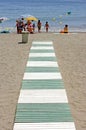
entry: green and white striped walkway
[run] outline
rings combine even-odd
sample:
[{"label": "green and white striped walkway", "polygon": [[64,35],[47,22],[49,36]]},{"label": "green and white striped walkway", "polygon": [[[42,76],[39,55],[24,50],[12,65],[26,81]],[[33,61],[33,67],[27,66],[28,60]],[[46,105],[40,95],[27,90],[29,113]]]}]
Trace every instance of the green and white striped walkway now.
[{"label": "green and white striped walkway", "polygon": [[59,68],[57,63],[55,54],[52,41],[42,42],[34,41],[31,48],[26,67],[22,83],[22,87],[20,93],[16,111],[14,127],[13,130],[75,130],[75,126],[73,120],[70,110],[66,93],[62,79],[61,72],[60,74]]}]

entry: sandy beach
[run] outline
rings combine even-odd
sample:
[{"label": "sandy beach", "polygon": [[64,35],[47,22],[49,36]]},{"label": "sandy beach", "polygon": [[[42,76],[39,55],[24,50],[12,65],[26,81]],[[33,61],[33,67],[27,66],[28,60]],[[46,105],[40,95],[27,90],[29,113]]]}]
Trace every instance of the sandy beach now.
[{"label": "sandy beach", "polygon": [[57,59],[59,65],[60,71],[62,75],[69,102],[71,109],[72,114],[75,122],[76,130],[86,130],[86,103],[85,105],[86,97],[86,69],[86,33],[71,33],[67,34],[47,33],[42,33],[30,34],[28,43],[25,44],[21,43],[22,39],[22,35],[20,34],[10,33],[12,34],[0,34],[0,130],[13,130],[13,128],[15,116],[16,107],[21,87],[21,84],[29,53],[30,48],[32,43],[32,41],[53,41],[53,43]]}]

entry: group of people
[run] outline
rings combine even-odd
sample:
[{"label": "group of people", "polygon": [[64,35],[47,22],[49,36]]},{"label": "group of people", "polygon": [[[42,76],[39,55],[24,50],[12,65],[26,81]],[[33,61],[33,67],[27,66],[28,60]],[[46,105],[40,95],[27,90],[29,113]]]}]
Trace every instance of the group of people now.
[{"label": "group of people", "polygon": [[[35,23],[33,21],[29,21],[29,20],[25,23],[24,24],[24,19],[22,18],[18,20],[16,20],[17,33],[19,34],[23,32],[21,31],[28,31],[30,33],[34,33],[35,31]],[[38,31],[40,34],[41,30],[42,24],[40,20],[38,20],[37,25]],[[46,32],[48,32],[49,26],[48,22],[45,23]]]},{"label": "group of people", "polygon": [[35,27],[35,23],[30,22],[32,21],[26,21],[28,22],[24,23],[24,18],[21,19],[17,20],[16,21],[17,33],[20,34],[23,32],[21,31],[29,31],[30,33],[34,33],[35,29],[34,31]]},{"label": "group of people", "polygon": [[[40,32],[42,24],[41,23],[39,19],[37,25],[38,28],[38,32]],[[46,30],[46,32],[48,32],[49,26],[48,22],[46,20],[45,26],[44,26]]]},{"label": "group of people", "polygon": [[[19,20],[16,20],[17,33],[19,34],[23,32],[21,31],[28,31],[30,33],[34,33],[35,31],[35,23],[33,21],[29,21],[29,19],[25,24],[24,22],[24,18],[23,18]],[[37,25],[38,31],[40,34],[41,30],[42,24],[40,20],[38,20]],[[61,33],[68,33],[68,25],[65,25],[64,29],[59,32]],[[44,24],[44,27],[47,33],[49,29],[49,24],[46,20],[45,26]]]},{"label": "group of people", "polygon": [[[16,20],[17,33],[19,34],[23,32],[21,31],[28,31],[30,33],[34,33],[35,31],[35,23],[33,21],[29,21],[29,20],[25,23],[24,24],[24,19],[22,18],[18,20]],[[37,25],[38,31],[40,34],[41,30],[42,24],[40,20],[38,20]],[[48,22],[46,22],[45,25],[46,32],[48,32],[49,26]]]}]

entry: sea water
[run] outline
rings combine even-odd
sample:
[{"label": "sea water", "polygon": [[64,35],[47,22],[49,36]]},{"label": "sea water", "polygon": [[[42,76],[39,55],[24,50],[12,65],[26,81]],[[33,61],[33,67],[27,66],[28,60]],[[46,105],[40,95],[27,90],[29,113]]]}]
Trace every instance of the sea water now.
[{"label": "sea water", "polygon": [[[42,30],[44,30],[44,26],[46,21],[48,21],[50,26],[50,30],[53,31],[58,31],[63,28],[65,24],[68,24],[70,30],[75,31],[75,30],[85,32],[86,30],[86,12],[85,14],[86,6],[86,0],[1,0],[0,3],[0,17],[4,17],[9,18],[0,24],[0,29],[11,29],[15,30],[16,28],[16,19],[17,19],[24,15],[29,16],[27,15],[32,15],[36,17],[41,20],[42,24]],[[36,21],[35,24],[37,24]]]}]

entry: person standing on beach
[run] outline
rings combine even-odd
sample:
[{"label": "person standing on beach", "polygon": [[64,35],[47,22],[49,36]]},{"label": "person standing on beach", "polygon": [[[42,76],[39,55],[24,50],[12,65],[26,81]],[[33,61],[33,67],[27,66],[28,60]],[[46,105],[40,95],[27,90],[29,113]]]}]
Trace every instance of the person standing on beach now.
[{"label": "person standing on beach", "polygon": [[20,20],[16,20],[17,33],[20,34],[21,34],[21,33],[23,29],[23,22]]},{"label": "person standing on beach", "polygon": [[28,21],[27,24],[27,31],[32,34],[33,34],[33,25],[31,21]]},{"label": "person standing on beach", "polygon": [[46,28],[46,32],[48,32],[49,26],[48,22],[46,22],[45,27]]},{"label": "person standing on beach", "polygon": [[37,24],[38,30],[38,32],[40,32],[42,24],[41,23],[39,19]]},{"label": "person standing on beach", "polygon": [[24,29],[25,32],[25,25],[22,19],[18,19],[20,20],[16,20],[17,33],[20,34],[21,34]]},{"label": "person standing on beach", "polygon": [[33,33],[35,33],[35,23],[33,23]]},{"label": "person standing on beach", "polygon": [[20,21],[16,20],[16,24],[17,30],[17,34],[19,34],[19,22]]}]

